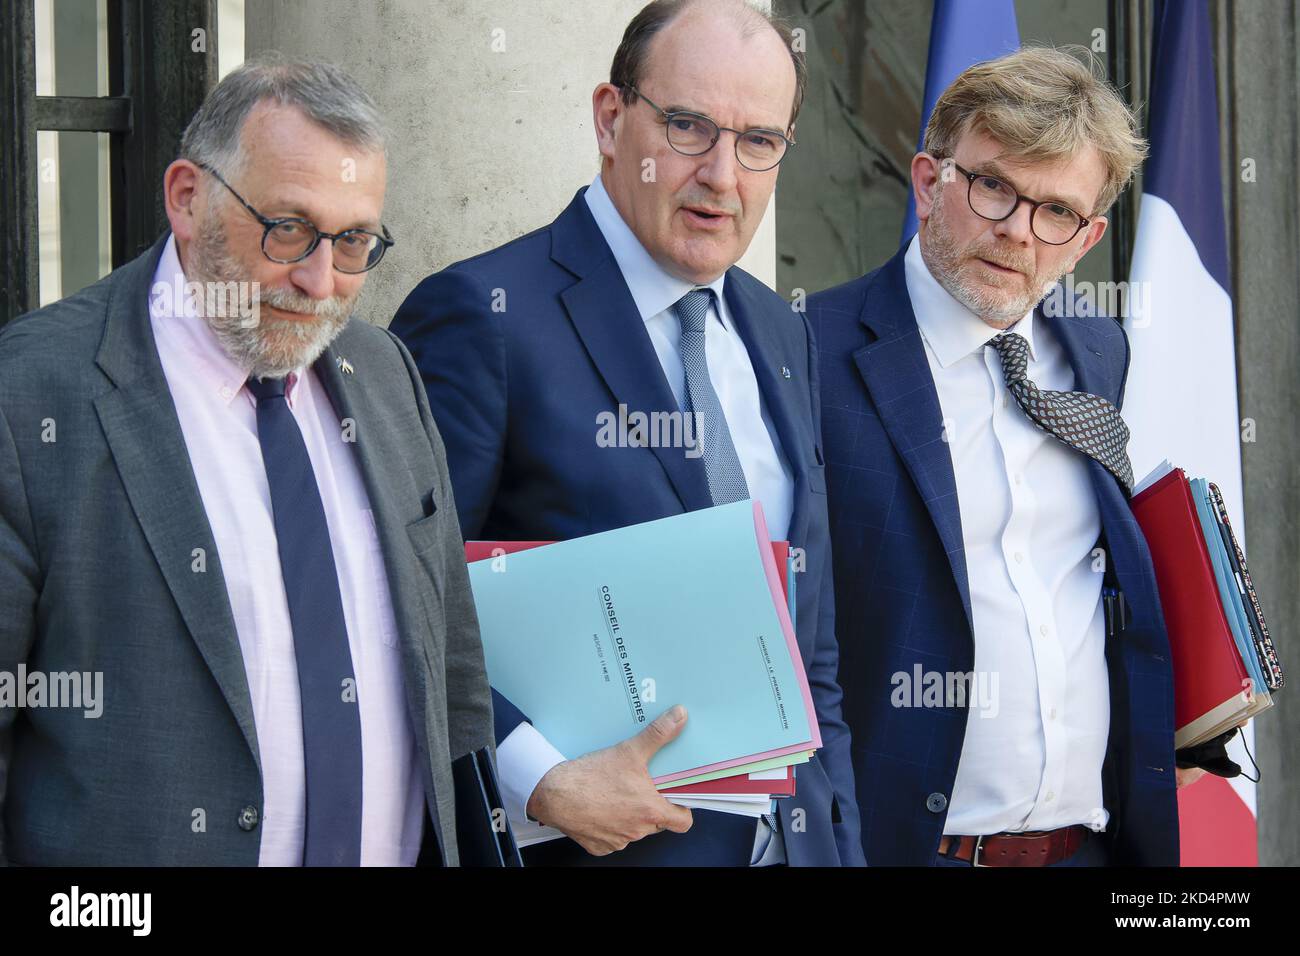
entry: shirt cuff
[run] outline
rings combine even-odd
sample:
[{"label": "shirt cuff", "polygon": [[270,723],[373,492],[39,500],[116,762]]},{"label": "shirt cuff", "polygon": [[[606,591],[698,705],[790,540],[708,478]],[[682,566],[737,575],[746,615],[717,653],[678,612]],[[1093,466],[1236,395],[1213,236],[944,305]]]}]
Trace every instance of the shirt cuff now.
[{"label": "shirt cuff", "polygon": [[524,722],[518,725],[496,748],[497,768],[507,815],[511,820],[528,821],[525,809],[528,801],[540,780],[553,767],[566,759],[532,724]]}]

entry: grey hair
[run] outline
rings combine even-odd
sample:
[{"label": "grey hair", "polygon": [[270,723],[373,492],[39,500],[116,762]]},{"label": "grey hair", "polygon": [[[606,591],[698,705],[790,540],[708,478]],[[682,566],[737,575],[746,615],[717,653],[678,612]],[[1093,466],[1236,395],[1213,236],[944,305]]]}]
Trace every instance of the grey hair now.
[{"label": "grey hair", "polygon": [[385,124],[374,101],[344,70],[327,63],[289,59],[271,50],[252,58],[233,70],[210,91],[186,128],[179,147],[179,157],[214,168],[225,177],[237,174],[244,160],[241,132],[244,123],[255,106],[265,101],[298,108],[306,117],[345,143],[367,151],[384,151],[387,137]]}]

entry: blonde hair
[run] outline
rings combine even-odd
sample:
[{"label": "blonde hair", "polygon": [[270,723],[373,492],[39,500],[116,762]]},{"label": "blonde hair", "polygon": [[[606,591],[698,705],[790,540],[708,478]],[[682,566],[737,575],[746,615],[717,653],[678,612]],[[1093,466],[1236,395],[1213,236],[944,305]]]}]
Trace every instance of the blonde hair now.
[{"label": "blonde hair", "polygon": [[1147,143],[1139,133],[1137,118],[1105,79],[1099,60],[1084,47],[1030,47],[968,68],[941,94],[931,114],[923,141],[924,151],[938,157],[950,157],[962,135],[971,131],[982,131],[1004,146],[1011,157],[1032,161],[1069,159],[1088,144],[1096,148],[1107,168],[1106,180],[1090,218],[1102,214],[1113,204],[1147,154]]}]

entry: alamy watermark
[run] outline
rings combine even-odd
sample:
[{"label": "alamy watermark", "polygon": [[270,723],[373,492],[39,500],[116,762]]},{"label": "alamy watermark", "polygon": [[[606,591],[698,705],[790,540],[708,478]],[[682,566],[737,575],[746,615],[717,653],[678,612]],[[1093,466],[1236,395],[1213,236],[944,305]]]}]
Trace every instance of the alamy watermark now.
[{"label": "alamy watermark", "polygon": [[98,719],[103,713],[103,672],[56,672],[28,671],[25,663],[19,662],[16,672],[0,670],[0,708],[56,708],[81,709],[87,719]]},{"label": "alamy watermark", "polygon": [[924,671],[921,664],[917,662],[911,672],[897,671],[891,677],[892,690],[890,698],[891,705],[898,708],[911,707],[923,708],[968,707],[979,712],[981,718],[995,718],[999,711],[998,697],[999,673],[985,671],[955,672]]},{"label": "alamy watermark", "polygon": [[174,316],[185,315],[191,308],[197,315],[216,318],[239,317],[241,329],[258,327],[260,320],[260,283],[255,281],[161,282],[153,284],[150,291],[151,308],[155,314],[168,312]]},{"label": "alamy watermark", "polygon": [[81,892],[79,885],[72,885],[69,891],[53,894],[50,899],[51,910],[49,920],[52,927],[114,927],[131,928],[133,936],[149,936],[151,931],[151,892]]},{"label": "alamy watermark", "polygon": [[699,413],[678,411],[629,412],[627,405],[619,403],[617,413],[606,410],[596,414],[596,444],[602,448],[644,447],[667,448],[682,448],[686,458],[699,458],[704,451],[700,443],[701,423]]},{"label": "alamy watermark", "polygon": [[1049,317],[1088,317],[1103,316],[1131,321],[1134,328],[1144,328],[1150,325],[1152,317],[1152,283],[1148,281],[1105,281],[1075,280],[1073,273],[1069,273],[1059,282],[1054,285],[1042,301],[1043,314]]}]

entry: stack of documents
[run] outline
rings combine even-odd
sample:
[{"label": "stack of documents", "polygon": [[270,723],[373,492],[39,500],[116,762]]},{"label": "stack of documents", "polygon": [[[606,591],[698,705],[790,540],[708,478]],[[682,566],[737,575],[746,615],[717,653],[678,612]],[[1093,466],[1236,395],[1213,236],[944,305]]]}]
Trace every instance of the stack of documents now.
[{"label": "stack of documents", "polygon": [[1215,737],[1272,706],[1272,693],[1283,686],[1284,677],[1240,546],[1233,532],[1218,487],[1202,479],[1188,480],[1184,472],[1165,461],[1135,487],[1132,506],[1152,554],[1171,650],[1175,684],[1175,747],[1192,747]]},{"label": "stack of documents", "polygon": [[[631,737],[676,703],[689,711],[685,730],[651,759],[649,774],[668,799],[682,806],[757,816],[770,811],[772,798],[794,794],[795,768],[822,744],[791,618],[793,587],[786,544],[769,542],[760,504],[744,501],[563,542],[469,542],[466,548],[489,679],[561,753],[573,758]],[[521,846],[547,837],[541,828],[514,821]]]}]

